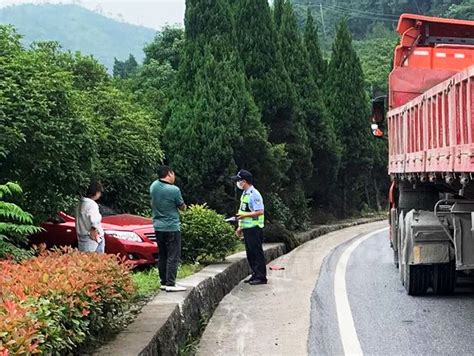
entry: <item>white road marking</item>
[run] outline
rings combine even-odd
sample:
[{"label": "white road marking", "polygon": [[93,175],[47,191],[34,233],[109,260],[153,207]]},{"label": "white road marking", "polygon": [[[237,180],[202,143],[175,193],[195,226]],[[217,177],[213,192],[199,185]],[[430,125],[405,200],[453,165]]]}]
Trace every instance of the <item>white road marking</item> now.
[{"label": "white road marking", "polygon": [[389,229],[387,228],[383,228],[362,237],[353,242],[343,253],[339,259],[336,268],[335,275],[334,290],[337,316],[341,340],[345,355],[363,355],[360,343],[356,331],[351,311],[346,286],[346,270],[349,259],[353,251],[363,242],[377,234],[378,234]]}]

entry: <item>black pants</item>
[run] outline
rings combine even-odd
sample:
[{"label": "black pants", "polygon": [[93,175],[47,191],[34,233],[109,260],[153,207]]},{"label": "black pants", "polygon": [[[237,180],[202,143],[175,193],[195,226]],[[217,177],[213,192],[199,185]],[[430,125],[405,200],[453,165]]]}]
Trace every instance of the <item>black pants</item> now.
[{"label": "black pants", "polygon": [[263,242],[263,232],[262,228],[256,227],[244,229],[243,230],[244,239],[247,258],[250,268],[251,268],[253,277],[257,279],[266,280],[266,264],[262,246]]},{"label": "black pants", "polygon": [[179,231],[167,232],[155,231],[156,239],[158,244],[159,250],[158,266],[160,279],[162,286],[174,286],[176,281],[177,272],[181,256],[181,235]]}]

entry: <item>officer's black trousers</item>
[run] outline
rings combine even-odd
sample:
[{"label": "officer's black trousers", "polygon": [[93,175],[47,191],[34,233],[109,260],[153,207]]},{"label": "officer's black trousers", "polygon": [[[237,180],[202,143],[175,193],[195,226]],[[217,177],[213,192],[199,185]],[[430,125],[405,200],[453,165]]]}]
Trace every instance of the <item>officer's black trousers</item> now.
[{"label": "officer's black trousers", "polygon": [[262,246],[263,242],[263,229],[258,227],[243,229],[244,240],[247,258],[250,268],[251,268],[253,277],[257,279],[266,280],[266,266],[265,259]]}]

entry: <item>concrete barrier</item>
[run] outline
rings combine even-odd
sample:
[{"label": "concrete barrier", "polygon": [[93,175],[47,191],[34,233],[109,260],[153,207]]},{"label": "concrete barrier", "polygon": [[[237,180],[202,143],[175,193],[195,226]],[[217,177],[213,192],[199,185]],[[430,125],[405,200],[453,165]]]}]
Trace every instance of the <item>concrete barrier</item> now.
[{"label": "concrete barrier", "polygon": [[[209,265],[199,272],[179,281],[179,284],[188,287],[187,292],[173,293],[161,292],[145,305],[133,323],[115,337],[115,339],[100,348],[94,355],[127,355],[177,355],[181,346],[185,345],[188,336],[197,334],[201,325],[210,317],[223,297],[227,294],[243,279],[250,274],[244,251],[228,257],[222,264]],[[297,235],[299,244],[309,241],[327,233],[348,227],[376,221],[383,218],[373,218],[332,225],[319,226],[307,232]],[[281,243],[264,244],[264,251],[267,263],[286,253],[285,244]]]},{"label": "concrete barrier", "polygon": [[352,221],[344,222],[332,225],[322,225],[314,228],[306,232],[301,233],[295,236],[297,240],[299,245],[300,245],[316,238],[334,231],[350,227],[374,222],[388,219],[384,216],[385,217],[363,218]]}]

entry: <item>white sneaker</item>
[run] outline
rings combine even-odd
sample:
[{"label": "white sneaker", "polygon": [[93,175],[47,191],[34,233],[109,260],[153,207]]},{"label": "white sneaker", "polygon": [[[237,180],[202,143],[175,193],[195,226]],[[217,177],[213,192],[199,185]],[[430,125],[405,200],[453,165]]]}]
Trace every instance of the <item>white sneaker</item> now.
[{"label": "white sneaker", "polygon": [[180,292],[185,291],[188,289],[186,288],[181,286],[175,285],[177,286],[167,286],[166,288],[166,292]]},{"label": "white sneaker", "polygon": [[167,287],[166,285],[162,285],[160,286],[160,290],[161,290],[165,291]]}]

